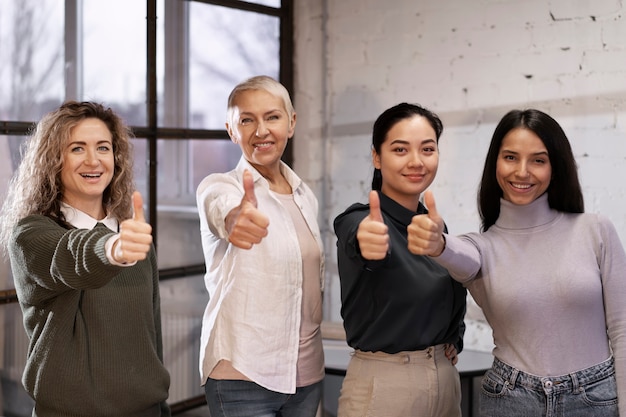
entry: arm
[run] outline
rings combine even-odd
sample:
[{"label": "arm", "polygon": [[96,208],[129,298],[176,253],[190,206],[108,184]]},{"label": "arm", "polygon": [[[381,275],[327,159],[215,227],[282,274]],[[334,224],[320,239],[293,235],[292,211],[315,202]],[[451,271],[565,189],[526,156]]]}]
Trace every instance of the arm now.
[{"label": "arm", "polygon": [[247,170],[243,172],[242,184],[238,182],[234,176],[227,174],[215,174],[208,177],[199,185],[197,193],[197,202],[202,222],[206,221],[207,228],[216,236],[222,239],[226,239],[235,246],[244,249],[249,249],[255,244],[259,243],[268,234],[269,218],[259,210],[254,189],[254,181],[251,173]]},{"label": "arm", "polygon": [[[389,254],[389,238],[387,232],[387,227],[382,220],[382,215],[379,208],[374,210],[374,219],[369,207],[356,202],[334,220],[334,229],[337,239],[338,255],[361,267],[371,270],[383,265]],[[370,195],[370,204],[372,201],[372,193],[378,197],[377,192],[373,191]]]},{"label": "arm", "polygon": [[408,238],[408,248],[411,253],[430,256],[449,271],[452,277],[459,282],[467,282],[477,275],[481,267],[481,259],[478,247],[475,242],[467,237],[455,237],[443,233],[444,223],[437,211],[435,201],[431,191],[426,191],[424,198],[430,213],[414,216],[411,223],[407,228]]},{"label": "arm", "polygon": [[605,217],[599,215],[599,222],[601,237],[598,260],[602,282],[608,336],[615,361],[616,377],[618,388],[618,400],[620,408],[620,414],[626,414],[626,305],[624,301],[626,297],[626,254],[613,224]]},{"label": "arm", "polygon": [[9,249],[12,265],[16,279],[26,289],[22,295],[25,302],[36,304],[61,292],[73,289],[86,289],[99,288],[105,285],[119,273],[120,267],[111,264],[106,255],[106,241],[115,234],[104,226],[89,229],[67,229],[59,225],[51,219],[40,215],[32,215],[21,220],[14,229]]}]

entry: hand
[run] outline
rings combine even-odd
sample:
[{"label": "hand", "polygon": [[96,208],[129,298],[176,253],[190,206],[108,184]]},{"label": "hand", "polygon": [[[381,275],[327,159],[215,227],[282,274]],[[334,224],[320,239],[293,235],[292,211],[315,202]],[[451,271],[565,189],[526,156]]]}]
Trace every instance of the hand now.
[{"label": "hand", "polygon": [[383,221],[380,205],[379,196],[376,191],[371,191],[369,195],[370,214],[361,221],[358,228],[356,237],[360,247],[361,255],[368,260],[381,260],[386,257],[389,249],[389,242],[388,227]]},{"label": "hand", "polygon": [[150,224],[145,221],[142,196],[138,191],[135,191],[132,196],[133,214],[132,218],[124,221],[120,224],[120,236],[115,245],[113,252],[115,260],[121,263],[128,263],[138,261],[145,259],[151,247],[152,241],[152,228]]},{"label": "hand", "polygon": [[411,253],[419,255],[439,256],[445,247],[445,242],[443,235],[444,223],[437,211],[434,196],[430,190],[425,192],[424,201],[428,209],[428,214],[417,215],[412,218],[412,222],[407,228],[408,248]]},{"label": "hand", "polygon": [[245,170],[243,176],[244,195],[239,206],[236,207],[229,212],[225,219],[225,225],[228,236],[228,241],[238,248],[249,249],[255,244],[260,243],[263,238],[268,235],[269,218],[257,209],[257,201],[254,190],[254,183],[252,174],[247,170]]},{"label": "hand", "polygon": [[446,358],[450,360],[452,364],[452,365],[456,365],[458,361],[457,351],[454,345],[450,344],[444,344],[444,349]]}]

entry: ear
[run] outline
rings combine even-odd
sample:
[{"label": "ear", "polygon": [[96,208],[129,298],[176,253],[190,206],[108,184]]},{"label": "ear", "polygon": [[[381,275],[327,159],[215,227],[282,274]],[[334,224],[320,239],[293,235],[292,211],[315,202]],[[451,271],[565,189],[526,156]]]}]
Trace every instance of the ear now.
[{"label": "ear", "polygon": [[380,170],[381,169],[380,156],[373,147],[372,150],[372,163],[374,167],[375,168]]},{"label": "ear", "polygon": [[295,132],[296,119],[296,115],[295,111],[292,115],[290,122],[288,133],[288,137],[289,139],[292,138]]},{"label": "ear", "polygon": [[225,126],[231,140],[233,142],[236,144],[240,143],[238,141],[238,139],[237,132],[232,130],[228,123],[225,123]]}]

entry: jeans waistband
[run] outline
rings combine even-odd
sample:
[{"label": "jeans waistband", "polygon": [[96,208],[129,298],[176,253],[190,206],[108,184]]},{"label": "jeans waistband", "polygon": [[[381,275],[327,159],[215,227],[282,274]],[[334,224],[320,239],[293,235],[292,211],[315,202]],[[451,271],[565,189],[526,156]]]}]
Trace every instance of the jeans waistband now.
[{"label": "jeans waistband", "polygon": [[441,345],[432,346],[422,350],[410,351],[404,351],[392,354],[383,352],[374,352],[355,350],[354,355],[359,358],[398,363],[408,363],[420,361],[434,357],[436,355],[444,353],[444,344],[439,344]]},{"label": "jeans waistband", "polygon": [[523,372],[495,358],[491,369],[513,386],[520,385],[530,389],[544,391],[548,390],[557,391],[577,391],[580,387],[609,377],[615,373],[614,362],[613,356],[598,364],[566,375],[541,377]]}]

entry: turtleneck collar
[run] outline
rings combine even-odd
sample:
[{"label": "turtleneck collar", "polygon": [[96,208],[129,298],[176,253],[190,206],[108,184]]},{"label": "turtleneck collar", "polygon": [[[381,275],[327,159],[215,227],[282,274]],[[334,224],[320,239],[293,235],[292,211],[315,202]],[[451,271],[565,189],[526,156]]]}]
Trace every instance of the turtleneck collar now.
[{"label": "turtleneck collar", "polygon": [[529,204],[523,205],[516,205],[506,200],[501,199],[500,214],[495,224],[499,228],[503,229],[520,230],[536,228],[553,222],[563,214],[550,208],[548,201],[548,194],[545,193]]}]

